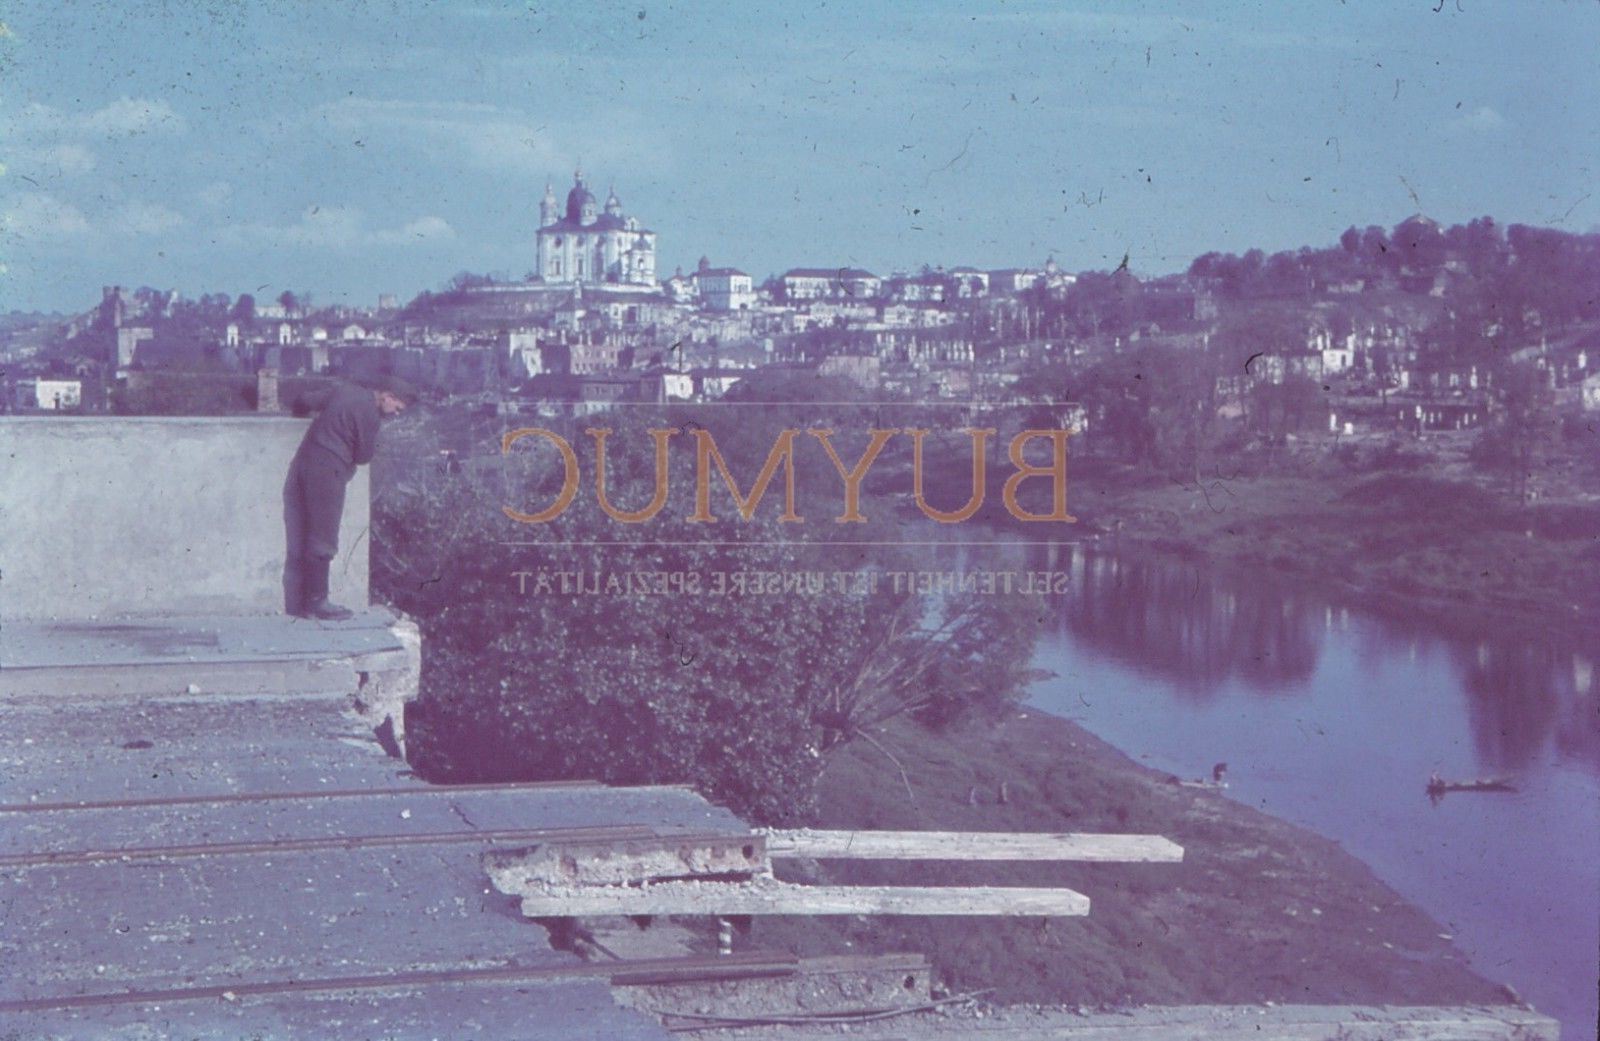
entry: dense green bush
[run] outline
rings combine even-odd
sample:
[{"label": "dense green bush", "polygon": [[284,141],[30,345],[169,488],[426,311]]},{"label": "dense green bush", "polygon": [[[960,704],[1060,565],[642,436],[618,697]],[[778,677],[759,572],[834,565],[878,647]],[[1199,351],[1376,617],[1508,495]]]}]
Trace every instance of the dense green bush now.
[{"label": "dense green bush", "polygon": [[[802,822],[812,809],[815,784],[833,750],[902,715],[933,726],[1007,706],[1022,687],[1045,599],[1001,596],[922,596],[888,582],[884,569],[902,563],[889,549],[807,545],[805,538],[867,540],[892,532],[893,512],[876,500],[865,507],[873,522],[842,537],[820,507],[803,526],[776,521],[783,480],[775,481],[755,518],[731,521],[732,499],[716,481],[717,524],[691,524],[693,483],[676,479],[662,517],[645,525],[624,525],[604,516],[594,502],[590,425],[611,427],[606,476],[609,501],[635,509],[650,499],[655,465],[647,429],[674,423],[631,412],[592,418],[568,431],[582,459],[582,489],[563,516],[539,526],[513,523],[501,507],[551,503],[561,482],[554,450],[477,453],[442,466],[427,432],[390,444],[391,467],[379,471],[374,521],[374,585],[396,606],[419,619],[424,629],[423,691],[409,729],[416,763],[426,775],[442,780],[592,778],[614,783],[685,782],[759,822]],[[598,574],[623,580],[661,572],[698,576],[702,592],[563,592],[579,571],[587,589]],[[781,593],[711,595],[710,579],[718,573],[804,575],[806,587]],[[746,489],[770,441],[754,418],[727,447],[728,465]],[[877,573],[877,588],[834,585],[835,577]]]}]

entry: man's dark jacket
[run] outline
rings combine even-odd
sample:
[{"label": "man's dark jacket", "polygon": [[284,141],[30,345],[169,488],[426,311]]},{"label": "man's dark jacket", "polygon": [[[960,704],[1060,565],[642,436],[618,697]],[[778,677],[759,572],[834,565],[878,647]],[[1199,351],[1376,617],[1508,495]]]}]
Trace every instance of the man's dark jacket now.
[{"label": "man's dark jacket", "polygon": [[284,585],[286,610],[295,614],[327,600],[330,564],[336,556],[346,488],[358,465],[369,463],[374,455],[380,422],[380,413],[374,390],[341,383],[319,401],[321,410],[305,434],[288,473],[283,493],[286,548]]},{"label": "man's dark jacket", "polygon": [[381,417],[374,391],[349,384],[340,384],[331,393],[307,432],[302,443],[301,452],[313,447],[323,449],[343,463],[349,475],[353,475],[356,466],[369,463],[374,455]]}]

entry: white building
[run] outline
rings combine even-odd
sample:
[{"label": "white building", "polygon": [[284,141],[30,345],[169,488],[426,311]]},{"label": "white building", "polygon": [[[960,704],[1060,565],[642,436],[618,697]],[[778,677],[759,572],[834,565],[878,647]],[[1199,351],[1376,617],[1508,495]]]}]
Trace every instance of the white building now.
[{"label": "white building", "polygon": [[35,392],[36,407],[43,410],[58,410],[77,409],[81,404],[82,387],[80,380],[60,380],[40,378],[36,381]]},{"label": "white building", "polygon": [[692,375],[687,373],[669,371],[662,374],[664,396],[669,400],[685,401],[690,400],[694,397],[694,379]]},{"label": "white building", "polygon": [[1355,339],[1353,334],[1341,340],[1335,340],[1326,330],[1319,330],[1312,335],[1308,345],[1309,349],[1320,352],[1323,373],[1330,376],[1346,372],[1353,367],[1355,354]]},{"label": "white building", "polygon": [[712,268],[703,256],[693,278],[701,299],[708,310],[731,311],[748,310],[756,304],[756,296],[752,276],[738,269],[729,267]]},{"label": "white building", "polygon": [[882,279],[866,270],[846,267],[842,268],[797,268],[787,271],[781,279],[786,299],[790,301],[843,298],[871,299],[881,295]]},{"label": "white building", "polygon": [[512,372],[524,379],[540,375],[545,371],[542,352],[536,330],[518,330],[499,333],[498,344],[505,353]]},{"label": "white building", "polygon": [[981,271],[975,268],[962,266],[951,269],[950,276],[956,290],[956,295],[961,298],[969,298],[985,296],[990,292],[990,277],[988,271]]},{"label": "white building", "polygon": [[540,226],[537,233],[537,273],[545,283],[609,283],[655,287],[656,233],[644,229],[636,218],[625,216],[614,190],[610,193],[602,213],[578,170],[573,188],[569,191],[564,212],[559,211],[553,189],[548,183],[540,208]]}]

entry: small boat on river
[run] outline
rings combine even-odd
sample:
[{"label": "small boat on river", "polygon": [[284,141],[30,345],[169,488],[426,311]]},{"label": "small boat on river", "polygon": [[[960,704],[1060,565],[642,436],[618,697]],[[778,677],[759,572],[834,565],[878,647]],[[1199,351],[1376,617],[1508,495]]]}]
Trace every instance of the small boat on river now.
[{"label": "small boat on river", "polygon": [[1430,797],[1437,798],[1449,792],[1481,791],[1486,792],[1513,792],[1517,790],[1513,782],[1514,778],[1507,776],[1500,776],[1461,781],[1446,780],[1436,773],[1432,773],[1429,778],[1426,790]]}]

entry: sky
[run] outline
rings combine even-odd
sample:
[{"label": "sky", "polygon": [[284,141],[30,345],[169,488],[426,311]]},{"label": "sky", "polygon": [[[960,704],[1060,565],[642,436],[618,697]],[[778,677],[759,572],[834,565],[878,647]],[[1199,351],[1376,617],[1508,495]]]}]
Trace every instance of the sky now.
[{"label": "sky", "polygon": [[1112,269],[1126,256],[1137,274],[1178,272],[1203,251],[1331,245],[1348,225],[1393,224],[1418,211],[1449,224],[1479,216],[1586,232],[1600,227],[1600,4],[1589,0],[1228,3],[656,2],[275,2],[271,0],[9,0],[0,7],[0,309],[83,311],[109,283],[274,298],[286,288],[324,303],[375,304],[380,292],[409,297],[464,270],[521,278],[533,265],[539,199],[548,180],[563,199],[579,163],[599,198],[613,185],[627,212],[657,233],[661,276],[704,257],[762,278],[795,266],[861,266],[882,274],[929,265],[1036,266],[1052,255],[1065,270]]}]

